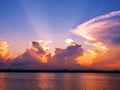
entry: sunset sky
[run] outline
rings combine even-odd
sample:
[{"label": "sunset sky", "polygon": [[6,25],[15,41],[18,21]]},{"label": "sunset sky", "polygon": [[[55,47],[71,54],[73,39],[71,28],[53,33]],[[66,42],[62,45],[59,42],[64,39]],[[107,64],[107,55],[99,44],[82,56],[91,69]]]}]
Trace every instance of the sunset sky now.
[{"label": "sunset sky", "polygon": [[[53,69],[54,68],[64,68],[96,69],[120,69],[120,0],[102,0],[104,1],[98,0],[0,0],[0,56],[1,68],[7,67],[8,68],[25,68],[29,69],[34,68],[48,69],[49,68]],[[2,63],[6,63],[5,65]]]}]

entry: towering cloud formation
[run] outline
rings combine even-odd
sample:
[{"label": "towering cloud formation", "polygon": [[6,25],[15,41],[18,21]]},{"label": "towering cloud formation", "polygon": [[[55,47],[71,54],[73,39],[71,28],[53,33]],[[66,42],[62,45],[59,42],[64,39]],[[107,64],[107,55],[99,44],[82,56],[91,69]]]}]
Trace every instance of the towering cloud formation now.
[{"label": "towering cloud formation", "polygon": [[0,39],[0,61],[4,62],[5,61],[9,59],[11,54],[9,53],[8,49],[8,45],[6,41],[1,41]]},{"label": "towering cloud formation", "polygon": [[31,47],[26,50],[26,54],[28,54],[33,57],[39,60],[40,62],[47,63],[48,59],[47,61],[47,57],[49,54],[48,50],[49,52],[49,47],[46,47],[46,44],[53,42],[51,41],[44,41],[40,40],[39,42],[33,41],[30,46]]},{"label": "towering cloud formation", "polygon": [[94,66],[98,67],[99,68],[105,67],[108,68],[120,68],[119,66],[120,64],[120,11],[117,11],[109,13],[108,14],[97,17],[90,20],[80,25],[75,29],[72,30],[72,32],[76,35],[82,36],[83,37],[87,39],[88,41],[84,43],[91,45],[95,46],[94,47],[94,50],[90,50],[95,53],[97,53],[94,55],[96,55],[93,60],[94,62]]},{"label": "towering cloud formation", "polygon": [[101,44],[107,44],[105,45],[115,44],[119,44],[120,42],[120,28],[119,30],[120,26],[120,11],[115,11],[117,12],[112,12],[108,14],[104,15],[103,15],[99,17],[94,18],[80,25],[74,30],[72,30],[73,33],[77,35],[79,35],[89,40],[89,43],[94,43],[95,45],[95,43],[101,46]]},{"label": "towering cloud formation", "polygon": [[58,69],[71,68],[71,69],[76,68],[80,68],[80,65],[77,64],[76,59],[78,56],[82,56],[83,52],[83,48],[82,50],[81,45],[76,44],[72,39],[67,39],[66,42],[67,40],[69,44],[66,49],[56,48],[53,56],[51,53],[50,51],[49,53],[49,47],[46,47],[46,44],[51,43],[51,41],[41,41],[41,40],[37,42],[38,41],[34,41],[31,43],[30,44],[29,48],[26,49],[25,53],[24,53],[21,55],[17,57],[17,58],[10,62],[11,67],[19,69],[21,68],[24,69],[56,69],[54,68]]},{"label": "towering cloud formation", "polygon": [[68,45],[66,49],[56,48],[54,58],[53,56],[53,60],[55,60],[55,63],[63,67],[67,67],[65,66],[69,67],[74,68],[73,65],[78,63],[74,60],[79,56],[82,56],[83,54],[83,48],[82,50],[81,45],[76,44],[72,39],[66,39],[66,41],[69,45],[69,47]]},{"label": "towering cloud formation", "polygon": [[46,63],[47,65],[49,59],[50,59],[51,56],[49,52],[49,47],[48,47],[45,45],[52,42],[50,41],[45,41],[39,40],[41,41],[34,41],[31,43],[30,44],[30,45],[23,54],[19,56],[12,61],[10,63],[11,67],[14,68],[21,69],[19,68],[24,69],[46,69],[50,66],[46,66]]}]

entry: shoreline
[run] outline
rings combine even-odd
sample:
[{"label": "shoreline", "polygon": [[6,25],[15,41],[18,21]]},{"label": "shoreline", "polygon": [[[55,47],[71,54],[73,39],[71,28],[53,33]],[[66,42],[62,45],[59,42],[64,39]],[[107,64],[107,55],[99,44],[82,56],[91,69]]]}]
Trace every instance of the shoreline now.
[{"label": "shoreline", "polygon": [[120,71],[116,70],[112,71],[108,71],[96,70],[11,70],[7,69],[9,70],[0,70],[0,73],[6,72],[7,73],[120,73]]}]

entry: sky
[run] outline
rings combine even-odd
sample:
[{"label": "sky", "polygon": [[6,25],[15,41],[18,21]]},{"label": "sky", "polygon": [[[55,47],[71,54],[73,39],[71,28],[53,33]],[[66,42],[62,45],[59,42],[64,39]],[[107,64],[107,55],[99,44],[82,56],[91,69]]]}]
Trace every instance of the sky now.
[{"label": "sky", "polygon": [[[16,65],[20,65],[19,68],[25,67],[26,69],[33,68],[39,68],[43,67],[43,69],[52,68],[56,67],[57,68],[66,68],[95,69],[120,69],[120,39],[120,0],[103,0],[105,1],[97,0],[0,0],[0,57],[1,63],[7,63],[6,65],[1,64],[1,68],[6,67],[18,68]],[[114,53],[118,53],[115,56]],[[62,65],[63,61],[65,63]],[[38,62],[40,62],[39,64],[38,66]]]}]

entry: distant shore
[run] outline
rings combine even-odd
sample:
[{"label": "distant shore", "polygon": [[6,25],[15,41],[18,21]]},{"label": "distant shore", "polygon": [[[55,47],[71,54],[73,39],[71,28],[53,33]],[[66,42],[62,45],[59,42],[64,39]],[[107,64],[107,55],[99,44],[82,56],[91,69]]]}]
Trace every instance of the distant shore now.
[{"label": "distant shore", "polygon": [[6,70],[0,70],[0,73],[4,72],[11,73],[120,73],[120,71],[118,70],[110,71],[96,70],[19,70],[15,69],[15,70],[8,69]]}]

